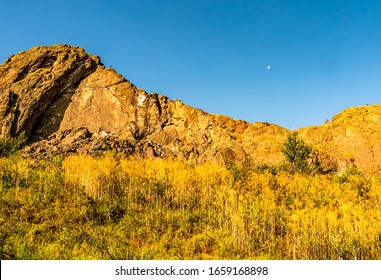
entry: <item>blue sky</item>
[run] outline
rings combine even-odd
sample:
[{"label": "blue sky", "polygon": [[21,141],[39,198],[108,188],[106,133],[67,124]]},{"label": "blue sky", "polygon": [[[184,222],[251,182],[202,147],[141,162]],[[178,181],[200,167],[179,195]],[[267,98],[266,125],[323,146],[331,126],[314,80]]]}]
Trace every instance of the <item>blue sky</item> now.
[{"label": "blue sky", "polygon": [[114,1],[110,0],[74,1],[69,0],[11,1],[1,0],[0,19],[0,58],[1,62],[11,55],[36,45],[48,45],[63,43],[79,46],[95,55],[99,55],[106,66],[111,66],[137,86],[149,92],[156,92],[209,112],[221,114],[251,122],[264,121],[275,123],[290,129],[321,124],[347,107],[381,103],[381,0],[261,0],[245,1],[221,0],[217,1],[183,0],[152,1],[138,0]]}]

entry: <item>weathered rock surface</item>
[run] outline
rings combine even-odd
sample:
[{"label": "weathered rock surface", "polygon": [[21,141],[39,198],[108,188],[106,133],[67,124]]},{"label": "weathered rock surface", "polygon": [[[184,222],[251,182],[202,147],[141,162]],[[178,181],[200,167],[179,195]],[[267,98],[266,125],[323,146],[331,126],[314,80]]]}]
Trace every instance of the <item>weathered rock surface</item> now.
[{"label": "weathered rock surface", "polygon": [[[128,155],[137,153],[147,157],[173,157],[196,161],[213,161],[223,164],[243,160],[248,154],[256,164],[278,164],[283,160],[282,145],[289,131],[277,125],[265,123],[249,123],[220,115],[209,114],[201,110],[190,107],[177,100],[171,100],[160,94],[149,94],[135,86],[114,70],[104,68],[99,58],[88,54],[82,49],[65,45],[58,45],[49,47],[36,47],[9,58],[0,68],[0,137],[15,136],[24,130],[32,143],[24,149],[24,154],[35,157],[41,157],[77,153],[96,154],[103,150],[111,149]],[[355,165],[367,172],[381,172],[381,106],[376,105],[348,109],[333,118],[332,122],[319,126],[299,129],[301,136],[319,150],[319,156],[326,170],[342,170],[348,166]]]},{"label": "weathered rock surface", "polygon": [[[70,97],[84,77],[95,71],[101,65],[99,58],[93,56],[88,54],[82,49],[65,45],[58,45],[53,47],[35,47],[30,50],[22,52],[9,58],[5,63],[0,66],[0,136],[5,137],[14,136],[23,131],[28,135],[32,135],[40,124],[47,126],[46,132],[52,133],[56,131],[64,112],[63,108],[70,101]],[[53,110],[55,114],[50,114]]]},{"label": "weathered rock surface", "polygon": [[347,109],[333,117],[331,122],[327,122],[323,125],[304,128],[299,130],[299,134],[316,148],[321,151],[321,155],[325,156],[322,160],[327,170],[329,166],[333,169],[341,171],[350,166],[355,166],[369,173],[381,174],[381,105],[373,105],[371,106],[353,107]]}]

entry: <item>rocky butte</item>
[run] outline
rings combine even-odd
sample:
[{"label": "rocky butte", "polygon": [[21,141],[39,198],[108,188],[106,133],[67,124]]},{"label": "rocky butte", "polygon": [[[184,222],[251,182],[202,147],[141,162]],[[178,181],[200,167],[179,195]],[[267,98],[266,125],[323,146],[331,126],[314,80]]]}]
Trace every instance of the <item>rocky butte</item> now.
[{"label": "rocky butte", "polygon": [[[283,160],[282,145],[289,131],[275,124],[263,123],[250,123],[220,115],[210,114],[159,94],[146,92],[136,87],[113,69],[104,67],[99,57],[88,54],[83,49],[66,45],[53,45],[33,48],[10,57],[0,67],[0,137],[13,137],[24,131],[30,141],[23,151],[24,156],[40,158],[55,155],[65,155],[74,153],[95,154],[102,150],[112,149],[125,154],[139,154],[146,157],[176,158],[198,162],[209,161],[225,164],[242,160],[249,155],[256,164],[278,164]],[[369,174],[381,174],[381,105],[350,108],[333,117],[332,121],[319,126],[307,127],[298,130],[300,136],[319,151],[319,157],[324,169],[341,171],[350,166],[355,166]]]}]

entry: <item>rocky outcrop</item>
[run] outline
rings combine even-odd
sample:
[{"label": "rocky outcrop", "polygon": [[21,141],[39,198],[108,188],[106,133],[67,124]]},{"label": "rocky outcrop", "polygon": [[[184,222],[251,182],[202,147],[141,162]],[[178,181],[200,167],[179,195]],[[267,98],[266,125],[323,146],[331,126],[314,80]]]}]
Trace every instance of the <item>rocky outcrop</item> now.
[{"label": "rocky outcrop", "polygon": [[55,156],[67,156],[73,154],[85,154],[97,156],[101,154],[105,151],[111,150],[117,153],[128,155],[138,154],[143,155],[148,155],[150,150],[154,151],[153,157],[159,157],[161,152],[161,147],[152,143],[146,141],[142,141],[138,143],[133,143],[125,139],[121,139],[117,134],[104,132],[99,133],[91,133],[87,128],[83,128],[71,129],[57,132],[53,134],[46,139],[33,143],[23,149],[23,154],[37,159],[48,158]]},{"label": "rocky outcrop", "polygon": [[[75,153],[97,154],[101,151],[111,149],[124,154],[138,154],[148,157],[174,157],[198,162],[209,161],[225,164],[242,160],[249,155],[255,164],[278,164],[283,160],[282,145],[289,131],[277,125],[266,123],[249,123],[220,115],[210,114],[159,94],[154,93],[150,94],[136,87],[113,69],[104,68],[99,58],[88,54],[82,49],[65,45],[58,45],[49,47],[36,47],[9,58],[0,68],[0,129],[2,137],[14,136],[24,130],[32,143],[24,149],[25,156],[42,157]],[[324,168],[328,170],[341,170],[353,164],[366,171],[380,173],[381,159],[381,129],[381,105],[349,109],[334,117],[332,121],[320,126],[304,128],[299,130],[300,135],[317,149]]]},{"label": "rocky outcrop", "polygon": [[79,84],[86,76],[95,71],[98,67],[102,67],[99,58],[88,54],[82,49],[65,45],[59,45],[52,47],[35,47],[27,51],[22,52],[9,58],[0,67],[0,137],[7,137],[14,136],[25,130],[27,135],[35,136],[35,131],[42,125],[46,127],[46,132],[51,133],[56,131],[72,94],[76,89]]},{"label": "rocky outcrop", "polygon": [[[265,159],[272,164],[278,161],[282,139],[288,130],[275,125],[257,123],[253,125],[243,121],[237,121],[224,116],[208,114],[201,110],[190,107],[177,100],[173,101],[164,96],[155,93],[149,94],[137,88],[114,70],[102,67],[100,62],[80,49],[66,46],[52,46],[54,47],[35,48],[16,56],[39,57],[45,55],[63,56],[70,60],[70,56],[64,56],[65,52],[74,53],[79,52],[78,58],[86,58],[77,62],[79,68],[87,71],[76,71],[82,75],[76,76],[75,82],[71,79],[66,80],[63,88],[57,89],[47,101],[19,94],[19,100],[32,101],[39,105],[37,110],[30,113],[30,118],[26,121],[35,120],[31,130],[24,129],[34,142],[39,142],[26,149],[25,153],[35,157],[78,152],[92,153],[98,150],[92,145],[101,141],[103,149],[110,148],[127,153],[140,153],[144,156],[176,157],[189,160],[201,161],[210,160],[225,164],[244,158],[249,151],[256,150],[258,155],[256,159],[260,162]],[[85,128],[88,132],[84,139],[75,140],[78,128]],[[110,141],[98,136],[106,134],[111,136],[116,145],[111,145]],[[26,79],[24,87],[22,82],[17,83],[18,88],[31,88]],[[47,73],[59,71],[54,68],[45,67]],[[34,69],[37,62],[37,58],[28,64]],[[36,84],[35,93],[45,90]],[[91,60],[87,64],[94,67],[86,68],[81,64],[86,64],[86,59]],[[12,68],[9,61],[4,64],[8,69]],[[2,134],[4,136],[17,134],[22,128],[11,134]],[[9,87],[14,88],[13,83],[4,83]],[[33,71],[27,77],[37,75]],[[58,81],[50,81],[52,85]],[[67,139],[73,139],[71,144]],[[66,61],[64,65],[72,63]],[[13,121],[18,124],[17,119]]]},{"label": "rocky outcrop", "polygon": [[[255,124],[251,125],[243,121],[237,121],[221,115],[212,115],[186,105],[177,100],[173,101],[162,95],[156,94],[148,94],[143,90],[137,88],[112,69],[103,69],[88,76],[80,85],[72,97],[72,101],[69,105],[60,126],[60,130],[64,130],[79,127],[87,127],[91,133],[99,133],[103,131],[116,133],[119,137],[124,138],[135,144],[144,141],[152,142],[162,147],[162,155],[166,157],[175,157],[200,161],[211,160],[224,164],[244,158],[247,153],[257,149],[263,158],[258,158],[259,161],[265,158],[269,161],[275,163],[277,159],[275,152],[279,154],[281,142],[288,131],[276,125],[264,124]],[[269,149],[271,143],[272,149]]]},{"label": "rocky outcrop", "polygon": [[331,169],[341,171],[345,170],[348,166],[355,166],[362,170],[372,174],[381,174],[381,105],[374,105],[370,106],[353,107],[345,110],[332,118],[332,122],[327,122],[323,125],[304,128],[299,130],[299,134],[321,152],[321,157],[326,169]]}]

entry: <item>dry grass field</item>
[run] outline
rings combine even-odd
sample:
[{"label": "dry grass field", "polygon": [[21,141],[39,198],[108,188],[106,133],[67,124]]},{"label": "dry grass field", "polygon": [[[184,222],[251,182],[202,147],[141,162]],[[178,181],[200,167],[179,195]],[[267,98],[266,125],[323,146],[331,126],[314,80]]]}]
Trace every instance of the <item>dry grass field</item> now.
[{"label": "dry grass field", "polygon": [[250,166],[246,164],[226,167],[206,163],[196,164],[173,160],[127,158],[111,153],[107,153],[97,158],[79,155],[36,162],[16,156],[0,159],[0,250],[2,259],[239,259],[381,259],[381,177],[366,176],[356,169],[348,169],[344,174],[306,175]]}]

